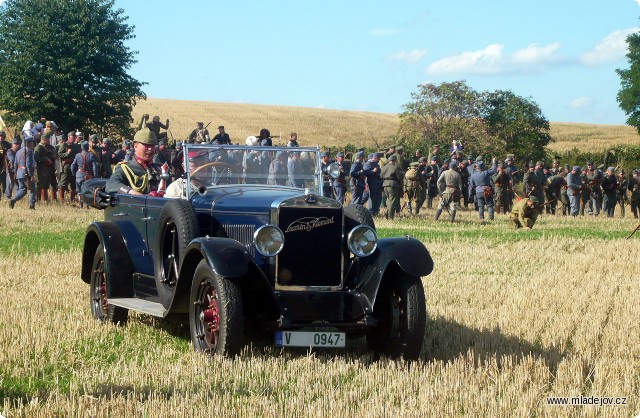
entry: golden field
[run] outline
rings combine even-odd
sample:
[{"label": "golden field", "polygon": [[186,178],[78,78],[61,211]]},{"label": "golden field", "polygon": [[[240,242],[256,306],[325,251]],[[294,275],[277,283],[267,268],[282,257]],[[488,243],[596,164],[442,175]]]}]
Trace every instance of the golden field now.
[{"label": "golden field", "polygon": [[[195,127],[195,122],[211,123],[208,128],[212,137],[216,134],[218,125],[224,125],[233,142],[243,143],[248,135],[258,135],[260,128],[267,128],[275,136],[283,135],[280,139],[274,138],[276,144],[286,145],[290,132],[298,132],[300,145],[311,146],[319,145],[336,147],[350,144],[372,148],[387,146],[394,142],[399,124],[398,114],[394,114],[295,107],[245,104],[189,101],[150,98],[137,104],[133,113],[134,120],[138,124],[143,114],[158,115],[163,123],[169,117],[171,134],[176,141],[185,140]],[[640,137],[634,127],[620,125],[605,125],[551,122],[551,135],[556,140],[547,147],[552,151],[561,152],[575,148],[599,151],[617,145],[640,145]]]},{"label": "golden field", "polygon": [[[532,232],[512,231],[501,214],[493,223],[481,223],[474,212],[459,211],[459,223],[433,222],[433,209],[417,218],[402,217],[394,221],[375,219],[382,236],[412,234],[428,245],[437,266],[432,274],[423,278],[429,315],[421,360],[411,363],[372,358],[363,341],[352,341],[346,351],[278,350],[266,342],[253,343],[236,359],[221,359],[193,353],[186,328],[134,313],[125,327],[101,324],[91,319],[87,286],[79,277],[82,234],[88,223],[103,214],[95,210],[81,210],[69,205],[39,205],[36,211],[28,211],[23,200],[12,212],[3,201],[0,205],[1,245],[4,255],[0,260],[0,342],[0,411],[5,417],[108,416],[299,417],[303,416],[364,417],[477,416],[497,417],[546,416],[636,416],[640,411],[640,262],[639,236],[625,240],[638,221],[631,218],[566,218],[542,215]],[[586,396],[627,397],[626,406],[547,406],[547,396]],[[49,234],[78,237],[53,243],[39,237]]]}]

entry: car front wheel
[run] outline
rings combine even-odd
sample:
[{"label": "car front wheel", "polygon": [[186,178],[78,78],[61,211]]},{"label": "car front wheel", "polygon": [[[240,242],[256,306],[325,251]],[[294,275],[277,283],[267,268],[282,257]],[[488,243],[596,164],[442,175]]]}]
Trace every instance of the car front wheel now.
[{"label": "car front wheel", "polygon": [[382,285],[376,297],[373,314],[378,324],[367,333],[367,344],[374,352],[396,358],[403,358],[407,360],[414,360],[419,357],[423,344],[426,320],[426,307],[424,291],[420,277],[405,276],[398,280],[388,281]]},{"label": "car front wheel", "polygon": [[204,259],[197,266],[191,288],[190,298],[189,319],[191,337],[195,350],[225,356],[232,356],[239,353],[243,346],[243,317],[241,293],[238,286],[234,283],[214,272]]},{"label": "car front wheel", "polygon": [[109,305],[107,295],[107,286],[104,249],[101,243],[96,250],[94,257],[92,268],[90,286],[90,304],[93,317],[104,322],[111,322],[115,324],[126,324],[128,317],[128,310],[121,307]]}]

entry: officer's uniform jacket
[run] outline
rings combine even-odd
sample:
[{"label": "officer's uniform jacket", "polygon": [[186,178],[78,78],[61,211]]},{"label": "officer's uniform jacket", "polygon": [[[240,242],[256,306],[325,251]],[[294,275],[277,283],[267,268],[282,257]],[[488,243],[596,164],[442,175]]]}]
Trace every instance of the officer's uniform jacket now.
[{"label": "officer's uniform jacket", "polygon": [[161,169],[158,165],[151,163],[144,165],[136,158],[126,163],[120,163],[116,166],[112,175],[107,182],[104,190],[109,193],[117,192],[115,193],[128,194],[133,189],[122,167],[124,165],[130,168],[135,176],[140,180],[146,175],[148,176],[148,184],[145,189],[140,190],[141,193],[146,194],[153,190],[157,190],[160,181]]},{"label": "officer's uniform jacket", "polygon": [[28,177],[33,177],[35,174],[35,164],[34,150],[26,146],[24,146],[16,152],[16,164],[17,168],[16,173],[16,179],[24,179]]}]

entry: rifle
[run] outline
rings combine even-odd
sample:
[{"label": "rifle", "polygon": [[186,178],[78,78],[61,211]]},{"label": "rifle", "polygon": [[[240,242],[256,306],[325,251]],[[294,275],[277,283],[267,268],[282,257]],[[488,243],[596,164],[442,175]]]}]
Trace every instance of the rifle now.
[{"label": "rifle", "polygon": [[640,228],[640,223],[634,230],[627,238],[628,239],[630,239]]}]

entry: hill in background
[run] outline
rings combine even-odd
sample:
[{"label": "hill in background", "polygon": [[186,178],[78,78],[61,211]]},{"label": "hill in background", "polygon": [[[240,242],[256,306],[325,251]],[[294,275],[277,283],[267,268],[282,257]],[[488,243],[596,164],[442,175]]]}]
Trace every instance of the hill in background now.
[{"label": "hill in background", "polygon": [[[283,106],[224,103],[151,98],[137,104],[132,115],[137,125],[143,114],[159,115],[163,122],[169,117],[171,134],[176,141],[185,140],[194,128],[197,121],[211,123],[208,128],[211,136],[217,134],[217,125],[224,125],[234,143],[243,143],[248,136],[257,135],[262,128],[269,129],[276,145],[286,145],[291,132],[297,132],[300,144],[306,146],[318,145],[340,147],[350,144],[372,148],[387,146],[393,142],[399,125],[398,115],[394,114]],[[551,151],[560,152],[577,148],[583,150],[600,151],[616,145],[640,145],[640,137],[633,127],[618,125],[605,125],[551,122],[551,133],[555,141],[548,146]]]}]

